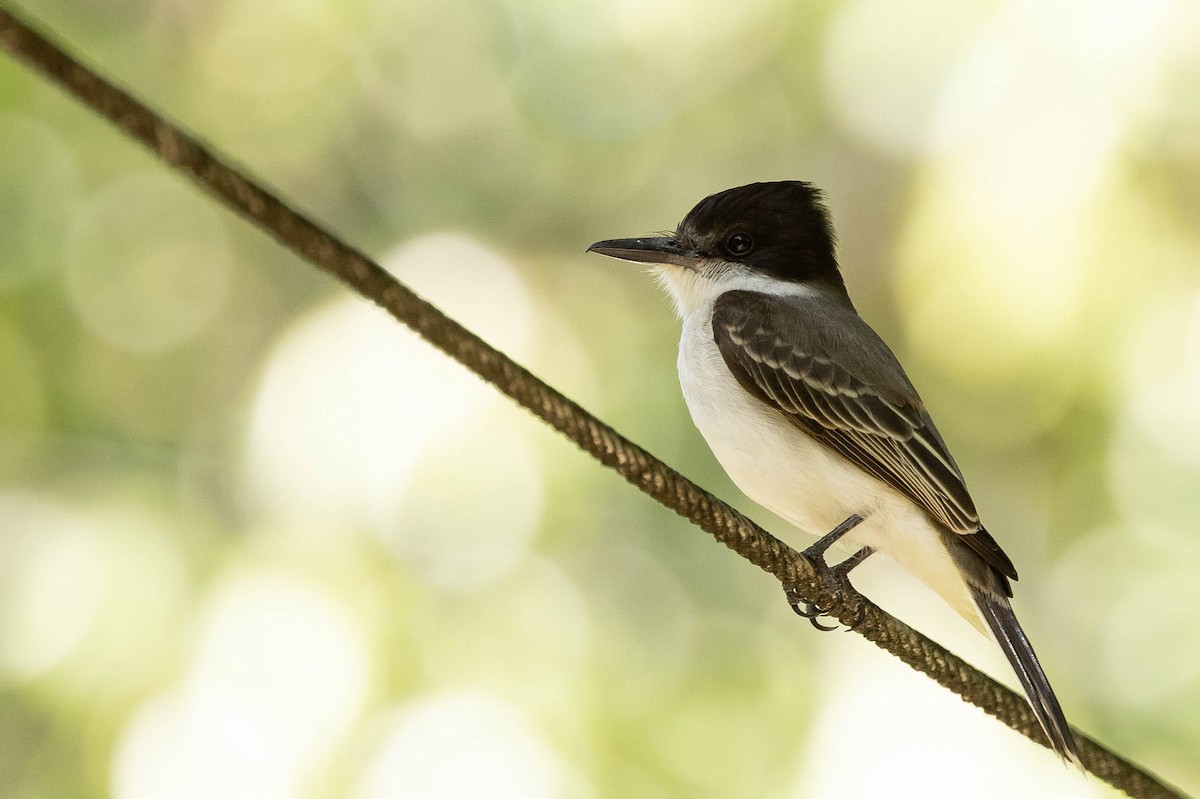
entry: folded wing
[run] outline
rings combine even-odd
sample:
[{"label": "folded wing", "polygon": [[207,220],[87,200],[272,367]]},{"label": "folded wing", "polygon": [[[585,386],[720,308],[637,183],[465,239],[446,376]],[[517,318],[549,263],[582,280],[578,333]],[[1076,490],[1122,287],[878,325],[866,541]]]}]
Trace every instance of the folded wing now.
[{"label": "folded wing", "polygon": [[[990,565],[1006,576],[1016,579],[1016,571],[1010,559],[983,528],[960,471],[898,361],[873,331],[850,309],[838,309],[842,318],[827,318],[828,309],[804,309],[802,300],[734,290],[721,296],[713,310],[713,336],[726,363],[745,390],[784,414],[792,423],[878,479],[906,495],[945,528],[959,534]],[[845,325],[858,325],[860,335],[845,336]]]}]

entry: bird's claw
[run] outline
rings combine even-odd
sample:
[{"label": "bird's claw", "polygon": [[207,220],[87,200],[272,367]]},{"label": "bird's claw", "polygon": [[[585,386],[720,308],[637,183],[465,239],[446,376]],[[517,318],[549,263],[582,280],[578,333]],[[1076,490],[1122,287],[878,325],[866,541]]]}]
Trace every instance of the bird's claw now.
[{"label": "bird's claw", "polygon": [[855,604],[855,617],[852,623],[846,627],[846,632],[853,632],[864,622],[866,615],[866,608],[865,603],[861,601],[857,601]]},{"label": "bird's claw", "polygon": [[795,588],[789,587],[785,591],[789,604],[796,613],[804,618],[811,619],[823,614],[821,610],[814,604],[802,599]]},{"label": "bird's claw", "polygon": [[821,617],[828,616],[828,612],[823,610],[813,603],[802,599],[794,588],[787,588],[786,592],[789,604],[797,615],[807,619],[815,629],[825,632],[836,630],[838,625],[827,626],[818,621]]},{"label": "bird's claw", "polygon": [[[854,608],[854,621],[846,628],[847,633],[857,629],[865,619],[865,604],[849,582],[848,573],[873,553],[871,549],[863,548],[846,560],[831,567],[825,561],[824,554],[828,546],[827,541],[822,540],[805,550],[803,554],[820,576],[835,599],[833,607],[839,607],[851,603]],[[789,603],[797,614],[809,620],[813,627],[821,631],[834,631],[838,625],[829,626],[820,623],[817,619],[830,615],[830,611],[822,609],[812,602],[802,599],[794,587],[788,587],[786,592]]]},{"label": "bird's claw", "polygon": [[819,631],[825,632],[829,632],[837,630],[838,626],[837,624],[829,625],[825,625],[821,623],[815,618],[810,618],[809,620],[811,625]]}]

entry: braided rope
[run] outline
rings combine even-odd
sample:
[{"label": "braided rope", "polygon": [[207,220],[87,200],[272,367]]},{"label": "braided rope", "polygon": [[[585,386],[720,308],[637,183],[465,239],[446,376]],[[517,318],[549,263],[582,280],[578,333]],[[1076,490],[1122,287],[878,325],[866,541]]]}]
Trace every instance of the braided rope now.
[{"label": "braided rope", "polygon": [[[548,424],[651,497],[703,529],[745,559],[779,579],[846,625],[858,621],[856,632],[1027,737],[1045,746],[1049,746],[1026,700],[852,591],[834,591],[805,557],[595,417],[411,291],[368,258],[218,158],[200,142],[76,60],[9,11],[0,6],[0,45],[59,85],[140,142],[168,164],[191,177],[211,194],[307,261],[339,279]],[[1136,799],[1183,799],[1183,795],[1140,767],[1124,759],[1077,731],[1081,762],[1086,770]]]}]

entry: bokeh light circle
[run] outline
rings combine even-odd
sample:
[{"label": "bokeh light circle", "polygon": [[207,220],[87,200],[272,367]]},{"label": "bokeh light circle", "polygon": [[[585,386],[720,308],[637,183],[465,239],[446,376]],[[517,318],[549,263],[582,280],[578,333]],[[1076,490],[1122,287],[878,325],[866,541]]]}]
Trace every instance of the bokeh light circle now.
[{"label": "bokeh light circle", "polygon": [[127,176],[89,200],[79,211],[69,236],[65,279],[68,296],[89,331],[111,345],[133,353],[158,353],[186,342],[212,323],[222,308],[231,279],[233,258],[223,225],[211,201],[177,179],[158,173]]}]

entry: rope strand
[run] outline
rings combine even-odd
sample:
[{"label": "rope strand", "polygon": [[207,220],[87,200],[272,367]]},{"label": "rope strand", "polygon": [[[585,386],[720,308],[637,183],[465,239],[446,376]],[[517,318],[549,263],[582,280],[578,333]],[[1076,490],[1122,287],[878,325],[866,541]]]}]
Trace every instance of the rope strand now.
[{"label": "rope strand", "polygon": [[[102,115],[167,163],[192,178],[215,197],[307,261],[334,276],[541,419],[652,498],[697,525],[745,559],[774,576],[846,625],[860,619],[855,631],[1033,741],[1048,745],[1026,700],[854,592],[833,592],[805,557],[595,417],[411,291],[373,261],[223,161],[202,144],[75,59],[9,11],[0,6],[0,45]],[[1081,762],[1087,770],[1135,799],[1183,799],[1183,795],[1140,767],[1124,759],[1077,731]]]}]

